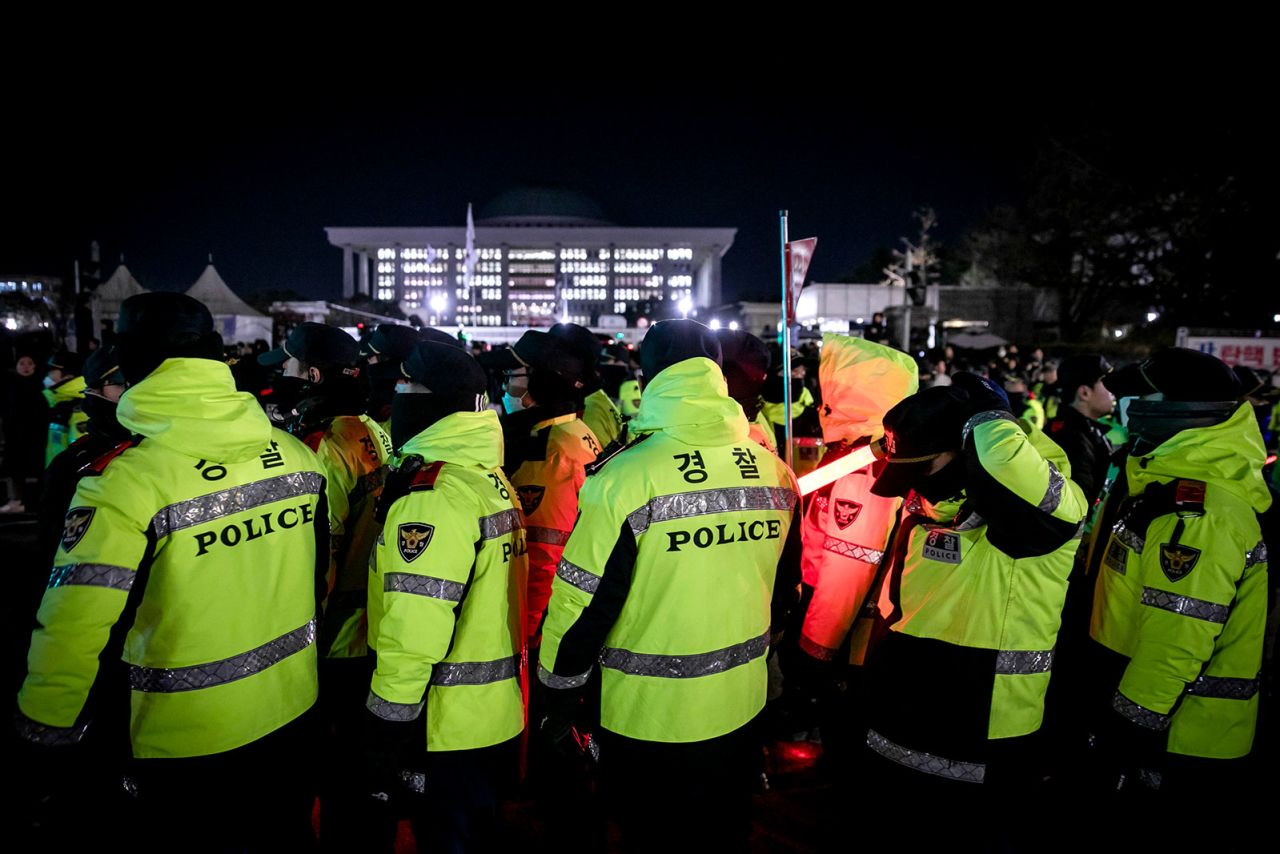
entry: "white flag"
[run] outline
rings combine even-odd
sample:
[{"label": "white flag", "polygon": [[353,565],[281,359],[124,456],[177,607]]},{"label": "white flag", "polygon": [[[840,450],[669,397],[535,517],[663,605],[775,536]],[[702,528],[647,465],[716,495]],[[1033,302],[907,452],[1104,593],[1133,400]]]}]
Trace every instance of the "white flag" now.
[{"label": "white flag", "polygon": [[469,293],[471,289],[475,265],[478,259],[478,253],[475,247],[475,231],[471,204],[469,202],[467,212],[464,269],[464,288]]}]

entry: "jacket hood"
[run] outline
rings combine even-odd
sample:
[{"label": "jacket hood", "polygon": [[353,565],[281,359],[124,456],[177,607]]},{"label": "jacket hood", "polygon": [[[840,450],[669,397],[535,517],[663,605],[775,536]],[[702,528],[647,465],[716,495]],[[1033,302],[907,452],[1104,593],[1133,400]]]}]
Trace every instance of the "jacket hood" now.
[{"label": "jacket hood", "polygon": [[86,379],[82,376],[76,376],[65,380],[47,389],[43,389],[43,393],[50,406],[83,399],[86,386]]},{"label": "jacket hood", "polygon": [[1262,437],[1251,407],[1246,403],[1239,406],[1229,419],[1215,426],[1183,430],[1157,447],[1149,454],[1129,458],[1126,468],[1133,492],[1137,492],[1158,478],[1189,478],[1203,481],[1236,495],[1260,514],[1270,506],[1271,497],[1262,474],[1266,453]]},{"label": "jacket hood", "polygon": [[228,365],[214,360],[194,358],[173,358],[166,360],[142,381],[129,388],[120,399],[116,418],[127,429],[165,447],[188,456],[220,463],[245,461],[258,455],[271,440],[271,424],[254,397],[248,393],[237,391]]},{"label": "jacket hood", "polygon": [[499,467],[503,459],[503,432],[496,412],[487,409],[481,412],[459,412],[446,415],[406,442],[400,451],[401,455],[418,454],[428,461],[441,461],[459,465],[490,469]]},{"label": "jacket hood", "polygon": [[855,337],[825,333],[818,375],[823,399],[819,414],[825,443],[866,437],[874,441],[884,435],[883,416],[895,405],[918,390],[918,368],[910,356],[886,346]]},{"label": "jacket hood", "polygon": [[686,444],[716,446],[745,441],[749,433],[749,425],[740,405],[730,397],[720,367],[711,359],[698,357],[679,362],[659,372],[645,387],[638,412],[630,422],[630,431],[634,434],[650,432],[663,432]]}]

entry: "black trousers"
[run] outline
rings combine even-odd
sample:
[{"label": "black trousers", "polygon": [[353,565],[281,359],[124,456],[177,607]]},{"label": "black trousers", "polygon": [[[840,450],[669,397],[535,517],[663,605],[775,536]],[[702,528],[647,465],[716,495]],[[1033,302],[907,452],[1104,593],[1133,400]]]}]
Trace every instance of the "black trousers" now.
[{"label": "black trousers", "polygon": [[130,839],[130,846],[144,851],[253,852],[289,852],[310,850],[315,843],[310,820],[314,797],[314,760],[316,737],[315,709],[252,744],[219,754],[193,758],[135,760],[128,768],[128,788],[135,793],[135,833]]},{"label": "black trousers", "polygon": [[718,852],[747,851],[751,823],[751,797],[753,774],[757,768],[760,742],[755,721],[719,738],[689,743],[663,743],[635,740],[602,730],[600,763],[603,792],[608,810],[621,829],[624,850],[639,852],[713,851]]},{"label": "black trousers", "polygon": [[428,752],[425,759],[426,783],[424,797],[412,808],[414,832],[419,852],[458,854],[498,850],[502,842],[500,806],[501,798],[513,788],[518,771],[520,737],[496,745],[472,750]]}]

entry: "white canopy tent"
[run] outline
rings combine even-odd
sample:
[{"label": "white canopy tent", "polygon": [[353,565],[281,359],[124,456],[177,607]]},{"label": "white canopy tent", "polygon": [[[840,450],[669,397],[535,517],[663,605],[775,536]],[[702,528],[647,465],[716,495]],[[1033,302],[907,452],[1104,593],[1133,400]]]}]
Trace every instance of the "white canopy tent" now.
[{"label": "white canopy tent", "polygon": [[227,344],[250,342],[261,339],[271,343],[273,319],[252,308],[231,290],[211,262],[195,283],[186,293],[204,303],[213,315],[215,328],[220,333]]},{"label": "white canopy tent", "polygon": [[130,296],[148,292],[137,281],[126,266],[122,263],[116,269],[109,279],[95,289],[89,299],[94,322],[94,329],[91,334],[100,338],[104,321],[115,321],[118,317],[121,303]]}]

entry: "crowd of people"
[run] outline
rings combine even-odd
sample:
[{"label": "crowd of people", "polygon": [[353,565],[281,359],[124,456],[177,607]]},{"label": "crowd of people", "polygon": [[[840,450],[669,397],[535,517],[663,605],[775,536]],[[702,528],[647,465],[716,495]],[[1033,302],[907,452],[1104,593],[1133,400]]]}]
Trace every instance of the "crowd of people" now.
[{"label": "crowd of people", "polygon": [[[393,851],[406,819],[420,851],[492,850],[505,840],[503,803],[529,801],[551,847],[576,851],[633,850],[746,850],[767,747],[781,738],[821,744],[823,773],[848,809],[828,809],[810,843],[1007,851],[1055,848],[1043,821],[1073,803],[1173,814],[1193,802],[1205,817],[1236,807],[1255,791],[1256,733],[1274,645],[1274,587],[1268,580],[1278,393],[1267,376],[1177,347],[1116,369],[1098,352],[1054,357],[1009,346],[979,361],[945,347],[918,359],[876,339],[829,333],[789,354],[747,333],[677,319],[655,323],[635,350],[568,323],[527,331],[512,347],[486,348],[434,329],[382,324],[356,339],[337,327],[303,322],[282,341],[225,347],[205,306],[185,295],[148,293],[124,301],[114,341],[87,355],[18,356],[3,397],[5,512],[35,514],[34,548],[14,597],[31,633],[10,736],[27,793],[21,820],[44,846],[126,837],[138,848],[216,850]],[[1222,844],[1218,823],[1160,820],[1098,843]],[[784,464],[788,409],[797,443],[815,452]]]}]

